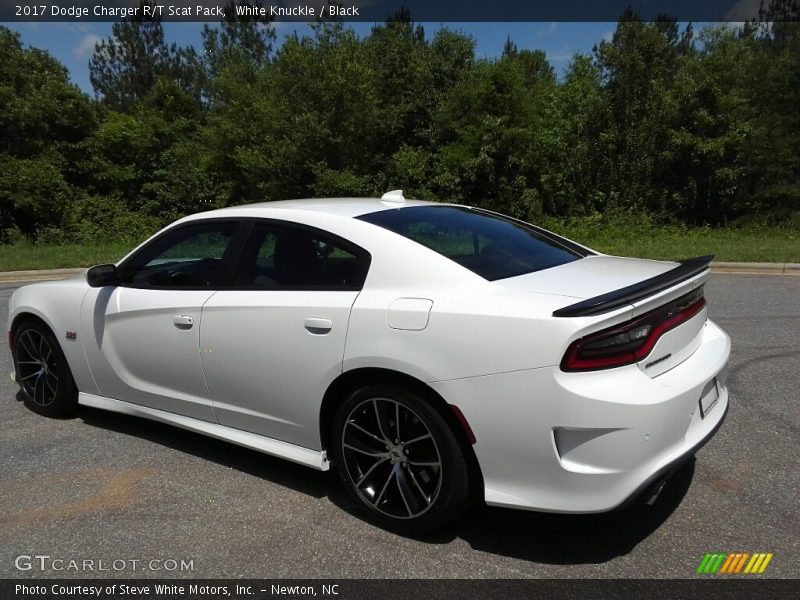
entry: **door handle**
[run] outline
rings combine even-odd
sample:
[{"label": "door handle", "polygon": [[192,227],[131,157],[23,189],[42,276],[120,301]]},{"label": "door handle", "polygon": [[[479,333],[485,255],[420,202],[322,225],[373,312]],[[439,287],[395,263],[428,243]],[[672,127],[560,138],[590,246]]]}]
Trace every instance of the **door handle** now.
[{"label": "door handle", "polygon": [[185,315],[175,315],[173,318],[173,323],[177,328],[182,329],[190,329],[193,325],[193,317]]},{"label": "door handle", "polygon": [[305,329],[309,331],[310,333],[318,335],[326,334],[331,331],[333,325],[331,320],[318,318],[307,318],[304,323]]}]

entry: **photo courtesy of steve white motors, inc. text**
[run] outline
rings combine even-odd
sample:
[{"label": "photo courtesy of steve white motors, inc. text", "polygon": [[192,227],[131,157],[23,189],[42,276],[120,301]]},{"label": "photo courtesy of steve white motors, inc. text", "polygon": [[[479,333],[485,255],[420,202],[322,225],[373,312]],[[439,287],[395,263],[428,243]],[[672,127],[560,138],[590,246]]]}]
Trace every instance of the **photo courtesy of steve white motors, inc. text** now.
[{"label": "photo courtesy of steve white motors, inc. text", "polygon": [[81,584],[15,584],[15,597],[30,596],[84,596],[100,598],[119,597],[184,596],[235,597],[255,595],[260,592],[281,596],[287,595],[308,596],[339,596],[341,587],[336,583],[313,585],[291,585],[275,584],[255,586],[234,584],[230,585],[157,583],[117,584],[106,584],[98,582],[89,585]]},{"label": "photo courtesy of steve white motors, inc. text", "polygon": [[[14,15],[19,18],[36,19],[90,20],[100,19],[226,19],[226,5],[207,2],[194,4],[186,3],[168,4],[144,3],[134,6],[120,6],[110,2],[106,4],[100,3],[88,6],[82,5],[73,5],[64,2],[56,4],[22,3],[14,5]],[[236,13],[236,17],[275,19],[285,18],[313,20],[319,18],[360,17],[358,6],[320,2],[307,4],[301,3],[284,6],[279,4],[251,5],[235,3],[232,8]]]}]

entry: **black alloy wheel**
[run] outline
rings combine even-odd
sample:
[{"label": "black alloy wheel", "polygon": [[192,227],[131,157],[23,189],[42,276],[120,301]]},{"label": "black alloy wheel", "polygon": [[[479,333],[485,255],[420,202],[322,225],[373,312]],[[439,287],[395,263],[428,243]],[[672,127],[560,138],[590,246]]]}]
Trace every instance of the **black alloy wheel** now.
[{"label": "black alloy wheel", "polygon": [[333,454],[337,469],[348,490],[371,520],[386,528],[409,534],[427,533],[442,528],[460,516],[467,504],[469,485],[468,470],[462,449],[452,430],[440,413],[422,399],[407,391],[381,386],[369,386],[356,391],[340,407],[334,420],[333,439],[335,443]]},{"label": "black alloy wheel", "polygon": [[24,393],[26,404],[35,412],[48,416],[63,416],[73,411],[77,405],[77,395],[75,385],[65,357],[60,347],[48,328],[38,322],[28,321],[17,326],[13,333],[13,352],[16,380]]}]

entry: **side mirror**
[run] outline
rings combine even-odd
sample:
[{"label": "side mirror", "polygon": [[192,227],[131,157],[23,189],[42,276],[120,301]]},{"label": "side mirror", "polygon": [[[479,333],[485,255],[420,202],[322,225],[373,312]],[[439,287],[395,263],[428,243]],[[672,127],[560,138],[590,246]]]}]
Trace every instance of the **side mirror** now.
[{"label": "side mirror", "polygon": [[88,284],[92,287],[97,287],[112,286],[118,283],[116,267],[114,264],[101,264],[103,265],[92,266],[86,273],[86,277]]}]

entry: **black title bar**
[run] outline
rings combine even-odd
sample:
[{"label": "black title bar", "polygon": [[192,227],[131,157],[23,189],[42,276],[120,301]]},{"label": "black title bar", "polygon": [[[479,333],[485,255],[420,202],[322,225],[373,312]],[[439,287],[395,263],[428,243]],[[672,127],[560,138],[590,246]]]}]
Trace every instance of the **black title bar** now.
[{"label": "black title bar", "polygon": [[[546,2],[522,0],[344,0],[333,2],[322,0],[252,0],[234,3],[239,17],[256,17],[264,20],[305,22],[321,20],[332,20],[372,22],[383,21],[402,10],[408,10],[414,22],[523,22],[616,21],[629,6],[645,20],[654,20],[660,15],[668,15],[682,21],[704,22],[725,21],[739,22],[759,18],[759,2],[750,0],[567,0]],[[178,21],[212,22],[221,20],[230,4],[227,0],[151,0],[149,7],[141,7],[139,0],[59,0],[50,2],[39,0],[6,0],[0,7],[0,21],[17,22],[55,21],[60,22],[139,20],[158,18],[165,22]]]},{"label": "black title bar", "polygon": [[236,600],[272,600],[276,598],[346,600],[419,600],[423,598],[470,600],[476,599],[521,598],[587,600],[626,599],[668,600],[678,599],[729,600],[779,600],[797,597],[797,580],[765,579],[761,576],[745,575],[735,578],[698,575],[695,579],[677,580],[451,580],[397,580],[184,580],[180,579],[162,580],[67,579],[55,580],[0,580],[0,598],[7,600],[84,600],[88,598],[107,600],[214,600],[221,597]]}]

